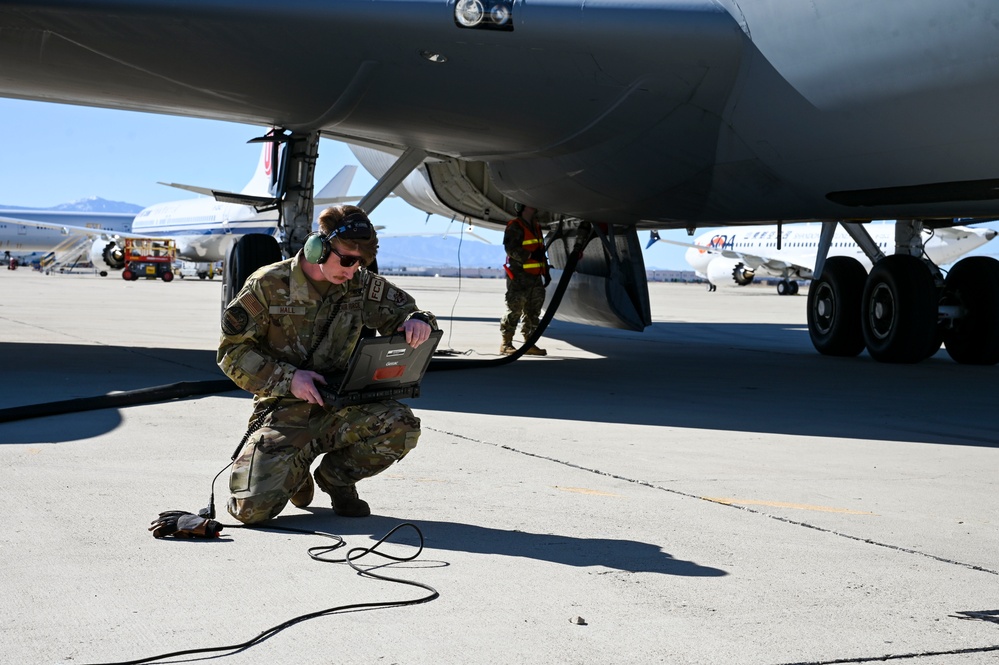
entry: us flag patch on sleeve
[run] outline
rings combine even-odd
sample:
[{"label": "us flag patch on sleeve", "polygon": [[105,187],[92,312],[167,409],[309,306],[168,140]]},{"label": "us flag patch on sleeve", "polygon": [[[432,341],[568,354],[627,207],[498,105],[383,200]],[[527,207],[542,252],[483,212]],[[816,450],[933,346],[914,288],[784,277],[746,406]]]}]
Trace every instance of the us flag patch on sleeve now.
[{"label": "us flag patch on sleeve", "polygon": [[264,312],[264,308],[257,298],[252,293],[248,292],[238,299],[238,302],[254,319]]}]

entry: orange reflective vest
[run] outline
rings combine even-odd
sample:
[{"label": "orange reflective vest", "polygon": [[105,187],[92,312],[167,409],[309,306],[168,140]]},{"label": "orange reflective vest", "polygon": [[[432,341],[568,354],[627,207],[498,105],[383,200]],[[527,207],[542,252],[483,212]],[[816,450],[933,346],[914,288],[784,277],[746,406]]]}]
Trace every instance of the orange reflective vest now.
[{"label": "orange reflective vest", "polygon": [[[524,235],[522,247],[532,256],[522,263],[522,267],[525,273],[539,276],[547,274],[548,267],[547,262],[544,258],[544,245],[542,232],[539,225],[533,223],[529,225],[519,217],[512,220],[507,224],[519,223],[523,229]],[[510,264],[510,257],[508,256],[505,268],[508,275],[512,276],[509,268]],[[540,248],[542,257],[540,261],[533,257]]]}]

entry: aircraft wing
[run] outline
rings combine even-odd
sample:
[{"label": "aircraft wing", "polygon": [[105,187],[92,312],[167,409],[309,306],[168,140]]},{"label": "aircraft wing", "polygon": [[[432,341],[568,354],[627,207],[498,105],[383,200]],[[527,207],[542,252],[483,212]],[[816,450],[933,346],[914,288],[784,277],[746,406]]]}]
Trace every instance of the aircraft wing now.
[{"label": "aircraft wing", "polygon": [[0,216],[0,222],[11,224],[26,226],[33,226],[61,231],[65,234],[84,235],[97,237],[105,235],[118,235],[116,233],[100,229],[70,225],[22,219],[6,216]]},{"label": "aircraft wing", "polygon": [[147,239],[157,239],[150,236],[121,231],[111,231],[95,228],[23,219],[7,216],[0,216],[0,222],[28,226],[32,226],[62,231],[66,234],[88,236],[96,238]]}]

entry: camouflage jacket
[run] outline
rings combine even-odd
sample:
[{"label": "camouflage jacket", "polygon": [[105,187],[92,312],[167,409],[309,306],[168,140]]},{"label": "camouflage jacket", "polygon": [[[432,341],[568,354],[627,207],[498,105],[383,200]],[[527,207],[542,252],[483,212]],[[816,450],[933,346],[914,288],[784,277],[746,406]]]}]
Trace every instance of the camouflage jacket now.
[{"label": "camouflage jacket", "polygon": [[[300,256],[263,267],[250,276],[242,289],[224,311],[222,319],[222,334],[217,357],[218,365],[240,387],[255,394],[254,416],[269,407],[281,396],[281,425],[303,426],[307,424],[312,405],[293,396],[290,391],[292,377],[299,367],[325,374],[344,372],[364,325],[383,334],[391,334],[416,313],[436,330],[436,320],[432,314],[418,310],[414,299],[382,277],[360,269],[349,282],[341,285],[331,284],[324,299],[301,269]],[[317,342],[332,315],[329,332]]]}]

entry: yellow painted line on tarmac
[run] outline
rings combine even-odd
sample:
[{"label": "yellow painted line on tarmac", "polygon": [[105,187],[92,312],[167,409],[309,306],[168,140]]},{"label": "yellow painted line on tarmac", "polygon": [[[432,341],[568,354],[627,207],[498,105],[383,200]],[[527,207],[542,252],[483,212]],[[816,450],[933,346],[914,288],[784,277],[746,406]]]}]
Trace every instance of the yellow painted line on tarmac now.
[{"label": "yellow painted line on tarmac", "polygon": [[619,497],[622,495],[594,490],[585,488],[554,486],[554,488],[563,491],[596,496]]},{"label": "yellow painted line on tarmac", "polygon": [[834,507],[774,501],[716,497],[699,497],[707,501],[728,505],[753,505],[801,510],[836,513],[858,515],[875,515],[875,513]]}]

